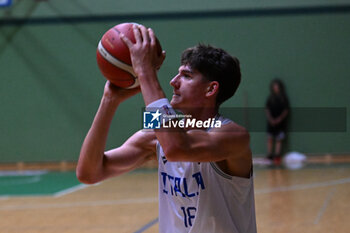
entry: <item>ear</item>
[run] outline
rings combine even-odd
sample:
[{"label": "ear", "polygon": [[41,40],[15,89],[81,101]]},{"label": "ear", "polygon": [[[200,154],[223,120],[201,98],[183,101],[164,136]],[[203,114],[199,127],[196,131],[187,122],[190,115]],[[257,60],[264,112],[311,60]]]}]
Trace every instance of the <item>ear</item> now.
[{"label": "ear", "polygon": [[218,95],[217,94],[219,90],[219,83],[216,81],[211,81],[208,86],[207,89],[206,93],[206,97],[210,97],[214,95]]}]

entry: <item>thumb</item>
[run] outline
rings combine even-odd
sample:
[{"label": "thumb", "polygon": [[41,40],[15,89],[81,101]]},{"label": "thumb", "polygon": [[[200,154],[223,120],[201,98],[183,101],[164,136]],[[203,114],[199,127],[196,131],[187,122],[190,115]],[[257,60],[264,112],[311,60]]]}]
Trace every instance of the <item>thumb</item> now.
[{"label": "thumb", "polygon": [[163,60],[165,60],[166,56],[166,51],[164,49],[162,52],[162,56],[161,54]]}]

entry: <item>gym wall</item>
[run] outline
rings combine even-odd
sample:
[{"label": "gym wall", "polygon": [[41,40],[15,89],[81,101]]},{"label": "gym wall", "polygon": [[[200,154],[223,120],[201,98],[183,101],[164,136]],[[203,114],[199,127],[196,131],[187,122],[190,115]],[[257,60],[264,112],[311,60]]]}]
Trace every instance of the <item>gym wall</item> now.
[{"label": "gym wall", "polygon": [[[75,1],[61,0],[36,1],[32,0],[13,0],[13,6],[0,9],[0,162],[74,161],[78,158],[80,147],[97,110],[105,81],[97,67],[95,56],[97,43],[105,31],[116,24],[123,22],[137,22],[153,28],[167,54],[167,58],[159,74],[159,81],[170,99],[172,91],[168,81],[177,73],[180,54],[184,49],[200,43],[208,43],[223,48],[240,59],[242,72],[242,82],[235,96],[223,105],[228,113],[238,111],[236,119],[233,113],[232,118],[250,129],[252,150],[255,156],[264,154],[266,137],[263,109],[269,92],[269,82],[277,76],[285,82],[292,109],[290,124],[286,150],[314,154],[350,152],[349,116],[350,18],[350,5],[344,1],[313,1],[294,3],[281,3],[277,1],[265,1],[256,6],[256,1],[163,1],[159,0],[150,2],[141,1],[111,0],[98,1],[88,0]],[[109,135],[107,149],[121,145],[125,139],[142,127],[142,112],[143,102],[141,96],[136,96],[124,103],[118,110]],[[318,128],[298,127],[309,122],[321,125],[335,122],[334,128]],[[311,116],[306,114],[303,123],[303,108],[315,113]]]}]

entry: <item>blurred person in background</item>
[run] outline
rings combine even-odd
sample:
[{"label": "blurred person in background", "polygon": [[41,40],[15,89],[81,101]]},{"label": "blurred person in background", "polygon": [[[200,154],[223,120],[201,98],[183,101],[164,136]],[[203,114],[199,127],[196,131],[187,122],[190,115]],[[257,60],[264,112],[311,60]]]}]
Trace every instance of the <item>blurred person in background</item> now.
[{"label": "blurred person in background", "polygon": [[289,101],[286,93],[284,84],[280,79],[276,78],[270,82],[270,94],[266,102],[265,109],[267,120],[267,132],[268,136],[267,143],[267,157],[270,161],[275,163],[278,166],[281,162],[282,143],[286,136],[287,124],[287,118],[289,114]]}]

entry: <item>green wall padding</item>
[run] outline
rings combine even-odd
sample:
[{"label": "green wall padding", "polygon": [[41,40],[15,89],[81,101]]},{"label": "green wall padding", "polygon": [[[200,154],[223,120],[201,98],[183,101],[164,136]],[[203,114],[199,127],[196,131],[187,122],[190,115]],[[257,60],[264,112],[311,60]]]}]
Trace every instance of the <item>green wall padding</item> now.
[{"label": "green wall padding", "polygon": [[[105,81],[97,67],[95,57],[97,43],[104,32],[114,25],[123,22],[114,20],[105,20],[100,22],[15,24],[0,24],[0,162],[14,162],[18,161],[37,162],[44,161],[77,160],[81,144],[90,126],[99,103]],[[300,14],[292,15],[205,17],[180,19],[156,19],[138,20],[138,22],[154,29],[163,47],[167,52],[167,58],[159,74],[160,81],[169,98],[172,91],[169,84],[170,79],[176,74],[179,64],[179,56],[184,49],[200,42],[212,44],[225,49],[240,58],[243,77],[242,83],[235,97],[225,103],[223,107],[264,107],[270,80],[277,76],[284,80],[292,107],[319,107],[323,108],[336,107],[345,108],[347,122],[349,122],[350,81],[349,77],[350,57],[350,13],[323,13],[310,15]],[[349,126],[345,125],[343,132],[291,132],[287,142],[288,149],[308,153],[346,153],[350,151],[350,142]],[[121,105],[111,129],[107,148],[121,145],[124,140],[141,127],[143,101],[141,96],[136,96]],[[55,13],[43,2],[38,5],[18,1],[19,6],[23,8],[17,17],[25,15],[25,3],[30,11],[26,17],[61,16],[59,12],[63,12],[69,1],[62,1],[62,7],[55,0],[51,3],[60,9]],[[265,154],[265,132],[253,132],[251,134],[251,145],[254,154]],[[107,1],[104,7],[99,6],[98,11],[102,8],[108,13],[112,1]],[[85,13],[93,14],[93,8],[86,8]],[[150,8],[146,7],[145,12],[150,12]],[[124,21],[135,21],[131,18]],[[323,118],[319,115],[314,118]],[[207,10],[211,9],[209,3]]]}]

